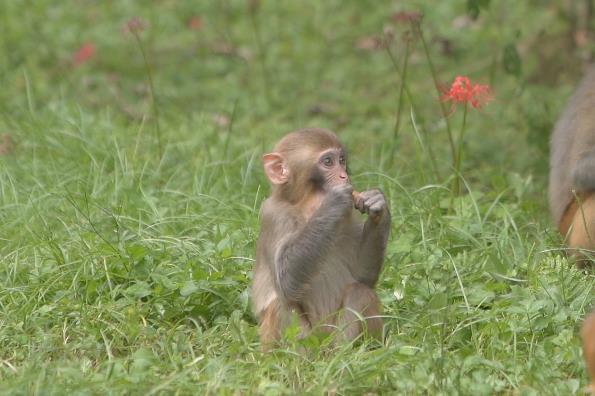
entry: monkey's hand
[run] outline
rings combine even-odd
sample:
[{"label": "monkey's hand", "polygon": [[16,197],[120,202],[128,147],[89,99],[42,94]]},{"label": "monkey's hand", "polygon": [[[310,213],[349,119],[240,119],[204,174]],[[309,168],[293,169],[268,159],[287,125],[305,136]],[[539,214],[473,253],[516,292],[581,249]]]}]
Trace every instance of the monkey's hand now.
[{"label": "monkey's hand", "polygon": [[384,195],[378,188],[360,193],[355,193],[353,197],[353,206],[362,213],[368,213],[368,218],[363,225],[358,254],[358,261],[359,265],[353,269],[353,273],[357,280],[373,288],[377,281],[382,265],[391,228],[391,215]]},{"label": "monkey's hand", "polygon": [[383,193],[378,189],[373,189],[359,193],[355,192],[353,194],[354,207],[362,213],[367,213],[372,221],[376,224],[380,222],[387,211],[387,204]]},{"label": "monkey's hand", "polygon": [[329,210],[335,212],[336,212],[342,216],[347,214],[353,207],[353,197],[352,199],[353,187],[349,184],[342,184],[340,185],[333,186],[329,189],[323,204],[325,207],[324,211],[328,213]]}]

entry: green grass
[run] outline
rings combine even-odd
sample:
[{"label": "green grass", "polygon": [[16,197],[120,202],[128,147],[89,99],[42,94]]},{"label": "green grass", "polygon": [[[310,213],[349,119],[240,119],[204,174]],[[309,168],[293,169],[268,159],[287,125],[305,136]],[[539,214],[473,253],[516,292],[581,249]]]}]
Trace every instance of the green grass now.
[{"label": "green grass", "polygon": [[[7,394],[539,394],[574,394],[587,383],[578,332],[581,320],[595,303],[593,272],[581,272],[561,251],[562,242],[548,216],[546,195],[549,131],[580,75],[578,65],[585,48],[569,50],[565,41],[571,26],[564,16],[563,2],[492,2],[475,23],[464,24],[465,2],[381,1],[263,1],[253,10],[243,1],[199,2],[99,2],[48,2],[5,1],[0,7],[0,133],[12,136],[15,149],[0,158],[0,392]],[[379,186],[387,193],[394,221],[385,267],[378,288],[386,317],[386,342],[381,348],[366,344],[331,347],[315,337],[300,341],[289,335],[283,347],[269,354],[261,354],[249,296],[260,203],[269,192],[259,159],[283,134],[306,125],[335,129],[350,149],[353,180],[357,189]],[[418,8],[424,10],[423,30],[440,80],[447,84],[460,74],[493,86],[496,99],[482,111],[468,114],[463,175],[469,193],[457,198],[449,212],[452,167],[445,125],[420,41],[412,43],[405,98],[398,141],[392,139],[401,82],[387,52],[357,49],[359,38],[381,34],[385,25],[394,28],[393,52],[400,61],[405,49],[400,37],[408,27],[391,22],[392,12]],[[147,68],[135,39],[122,28],[135,15],[147,23],[140,35],[151,71],[159,119],[152,108]],[[97,46],[97,56],[79,67],[72,67],[72,54],[86,41]],[[187,28],[193,14],[205,21],[201,30]],[[458,132],[461,111],[449,116],[453,131]],[[519,59],[503,54],[512,45],[519,49]],[[429,166],[430,152],[435,154],[438,175]]]}]

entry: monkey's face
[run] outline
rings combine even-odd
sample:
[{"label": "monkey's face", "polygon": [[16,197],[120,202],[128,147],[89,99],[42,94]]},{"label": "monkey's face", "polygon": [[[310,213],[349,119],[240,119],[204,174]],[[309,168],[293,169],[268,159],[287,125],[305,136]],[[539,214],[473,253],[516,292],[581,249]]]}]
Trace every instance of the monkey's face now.
[{"label": "monkey's face", "polygon": [[319,155],[311,176],[311,181],[316,185],[321,188],[350,183],[347,167],[347,161],[346,154],[343,149],[337,148],[333,148],[324,151]]}]

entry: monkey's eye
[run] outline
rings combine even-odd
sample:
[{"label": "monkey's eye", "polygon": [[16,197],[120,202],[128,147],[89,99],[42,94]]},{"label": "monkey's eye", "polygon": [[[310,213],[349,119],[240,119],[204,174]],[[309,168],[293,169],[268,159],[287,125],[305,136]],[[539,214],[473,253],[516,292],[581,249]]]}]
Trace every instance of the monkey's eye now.
[{"label": "monkey's eye", "polygon": [[325,167],[331,167],[333,164],[333,160],[331,156],[326,156],[322,158],[321,161]]},{"label": "monkey's eye", "polygon": [[346,160],[344,156],[340,156],[339,158],[339,162],[341,165],[345,165],[346,164]]}]

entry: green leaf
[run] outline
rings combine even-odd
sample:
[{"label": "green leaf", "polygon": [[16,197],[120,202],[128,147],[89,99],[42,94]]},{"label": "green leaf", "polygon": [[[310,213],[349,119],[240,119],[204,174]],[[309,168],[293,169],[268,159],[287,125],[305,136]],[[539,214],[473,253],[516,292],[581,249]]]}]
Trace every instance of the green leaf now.
[{"label": "green leaf", "polygon": [[184,297],[187,297],[192,294],[198,291],[199,289],[198,285],[193,281],[186,281],[180,291],[180,295]]},{"label": "green leaf", "polygon": [[132,297],[138,298],[142,298],[148,296],[152,294],[152,290],[148,283],[143,281],[139,281],[125,289],[125,294],[126,294]]}]

